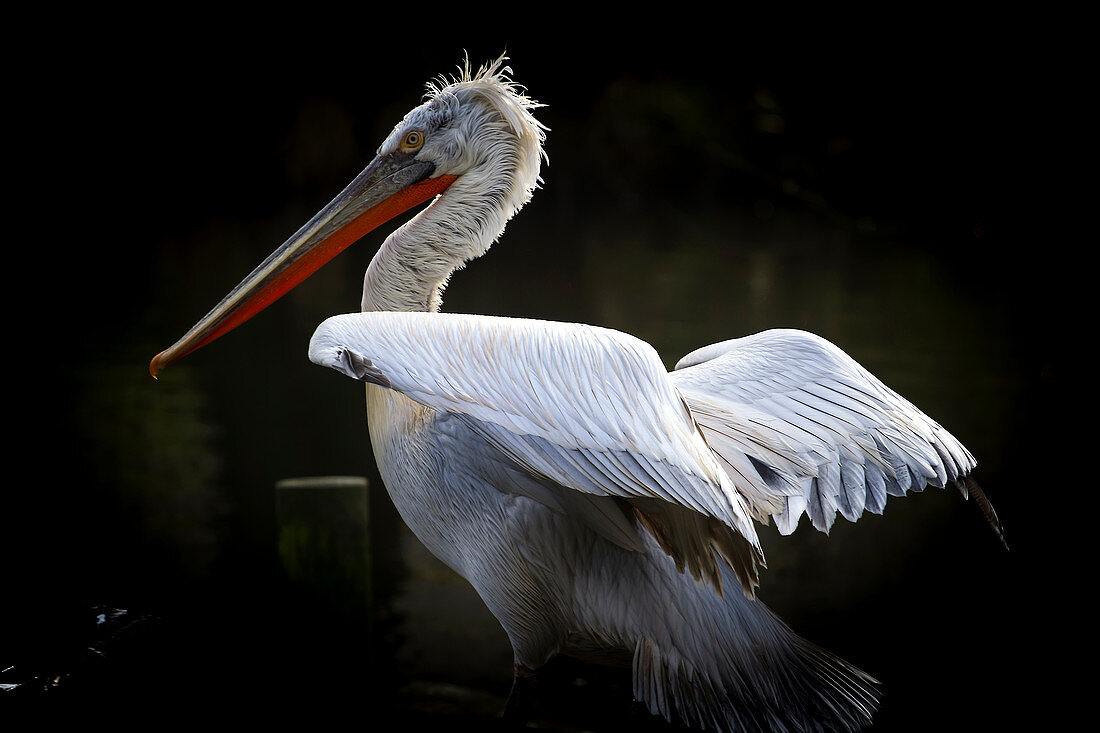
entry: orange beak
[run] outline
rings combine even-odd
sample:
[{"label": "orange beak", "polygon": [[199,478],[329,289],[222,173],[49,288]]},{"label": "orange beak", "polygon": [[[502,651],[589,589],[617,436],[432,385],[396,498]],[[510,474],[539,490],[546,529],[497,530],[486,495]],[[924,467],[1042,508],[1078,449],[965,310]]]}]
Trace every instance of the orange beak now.
[{"label": "orange beak", "polygon": [[150,372],[154,378],[169,364],[202,347],[243,323],[306,279],[337,254],[369,232],[398,215],[442,192],[456,179],[453,175],[431,176],[436,166],[432,163],[417,160],[407,153],[395,152],[378,156],[335,198],[294,235],[276,250],[175,344],[156,356],[150,363]]}]

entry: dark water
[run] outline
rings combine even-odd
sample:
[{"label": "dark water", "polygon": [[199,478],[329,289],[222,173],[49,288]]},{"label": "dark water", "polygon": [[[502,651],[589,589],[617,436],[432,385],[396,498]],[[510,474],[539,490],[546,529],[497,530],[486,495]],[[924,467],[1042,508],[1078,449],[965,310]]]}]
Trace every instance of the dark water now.
[{"label": "dark water", "polygon": [[[0,663],[0,704],[12,710],[156,720],[203,715],[225,704],[240,721],[331,720],[351,711],[368,727],[396,711],[408,727],[487,727],[512,678],[508,640],[468,586],[425,553],[399,522],[377,478],[366,435],[361,387],[306,360],[307,339],[324,316],[357,309],[363,270],[385,233],[376,232],[245,327],[150,380],[145,366],[353,176],[432,75],[451,69],[458,55],[439,53],[430,68],[401,69],[353,86],[351,69],[327,77],[277,65],[254,77],[241,66],[180,65],[156,55],[165,75],[156,90],[127,83],[93,94],[109,112],[74,141],[85,192],[66,227],[76,245],[57,281],[52,327],[31,341],[35,406],[22,423],[34,490],[12,495],[5,518],[14,519]],[[666,65],[645,54],[611,58],[587,81],[579,61],[563,68],[548,62],[544,49],[512,45],[516,77],[549,106],[540,117],[551,127],[544,186],[488,255],[455,275],[443,301],[445,310],[583,321],[625,330],[653,343],[669,365],[697,346],[773,327],[801,327],[830,339],[957,435],[979,459],[978,478],[1002,516],[1014,551],[1004,554],[973,504],[940,490],[890,501],[884,516],[837,524],[828,538],[804,527],[789,539],[762,529],[769,564],[760,595],[797,630],[882,679],[887,694],[878,730],[1001,725],[1036,706],[1030,666],[1048,642],[1038,633],[1041,539],[1034,535],[1032,433],[1058,371],[1035,343],[1045,314],[1042,267],[1014,256],[1017,214],[1005,200],[1003,81],[947,74],[947,64],[915,67],[896,54],[877,71],[858,64],[762,64],[736,76],[717,66]],[[369,478],[371,618],[293,583],[278,554],[275,483],[285,477],[347,475]],[[548,673],[549,727],[610,730],[629,714],[629,688],[622,674],[557,662]],[[82,178],[89,170],[109,172],[99,182]]]}]

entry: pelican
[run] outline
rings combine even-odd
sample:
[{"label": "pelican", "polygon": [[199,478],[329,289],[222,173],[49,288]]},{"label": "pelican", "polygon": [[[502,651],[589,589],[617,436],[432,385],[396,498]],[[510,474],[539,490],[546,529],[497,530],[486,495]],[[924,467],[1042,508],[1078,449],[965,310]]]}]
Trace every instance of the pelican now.
[{"label": "pelican", "polygon": [[521,720],[536,672],[555,654],[631,665],[634,695],[652,714],[699,728],[723,730],[855,730],[869,724],[881,698],[876,679],[795,634],[754,595],[765,558],[753,522],[774,522],[783,536],[793,532],[804,514],[815,529],[828,532],[838,514],[853,522],[866,512],[881,513],[888,496],[950,483],[976,499],[999,534],[1001,525],[971,475],[976,459],[951,434],[828,341],[800,330],[772,330],[707,346],[684,356],[670,373],[650,345],[630,335],[590,325],[439,312],[450,274],[487,251],[539,186],[546,129],[533,115],[540,106],[515,82],[503,56],[473,72],[468,60],[455,77],[431,81],[424,101],[400,121],[351,184],[263,262],[183,337],[149,364],[152,374],[251,318],[364,234],[414,206],[431,203],[385,239],[365,273],[361,312],[330,317],[317,328],[307,350],[310,360],[364,382],[370,439],[387,491],[404,521],[431,552],[469,581],[507,633],[514,653],[514,681],[504,715]]}]

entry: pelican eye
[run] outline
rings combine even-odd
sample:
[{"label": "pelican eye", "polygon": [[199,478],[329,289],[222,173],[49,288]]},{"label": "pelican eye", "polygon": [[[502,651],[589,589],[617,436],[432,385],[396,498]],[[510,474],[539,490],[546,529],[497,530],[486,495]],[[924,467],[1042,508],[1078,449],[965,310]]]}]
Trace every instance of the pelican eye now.
[{"label": "pelican eye", "polygon": [[414,130],[406,133],[400,144],[400,149],[405,152],[409,152],[417,150],[424,144],[424,134],[420,131]]}]

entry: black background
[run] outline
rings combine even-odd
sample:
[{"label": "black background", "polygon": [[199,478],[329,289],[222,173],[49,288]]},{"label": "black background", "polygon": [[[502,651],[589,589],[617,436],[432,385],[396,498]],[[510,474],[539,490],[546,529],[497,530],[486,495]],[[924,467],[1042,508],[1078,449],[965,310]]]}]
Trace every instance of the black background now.
[{"label": "black background", "polygon": [[[118,379],[102,377],[104,365],[138,371],[359,170],[390,127],[421,98],[424,81],[454,70],[467,51],[475,65],[506,50],[517,79],[548,107],[539,116],[551,128],[544,188],[508,231],[519,239],[524,215],[562,235],[558,246],[533,250],[563,298],[583,247],[567,235],[575,222],[632,218],[658,230],[680,220],[667,213],[727,202],[750,218],[762,201],[829,227],[858,230],[869,220],[901,246],[919,249],[1009,335],[1015,403],[990,477],[980,475],[1009,529],[1013,553],[1001,553],[967,504],[943,503],[961,517],[948,523],[939,542],[909,553],[902,582],[845,610],[795,610],[796,629],[885,678],[888,695],[881,730],[1003,726],[1048,706],[1054,663],[1072,629],[1049,621],[1069,588],[1045,580],[1058,555],[1038,529],[1066,513],[1072,487],[1049,485],[1054,439],[1053,394],[1064,375],[1056,359],[1060,255],[1053,245],[1066,184],[1043,167],[1071,130],[1059,80],[1073,71],[1073,59],[1047,53],[1043,28],[1002,25],[992,19],[832,18],[795,32],[782,25],[701,17],[630,31],[625,18],[577,16],[539,40],[528,21],[498,33],[461,34],[445,14],[414,6],[380,19],[300,10],[259,22],[215,15],[160,19],[67,15],[63,34],[27,30],[37,49],[22,56],[9,93],[11,177],[9,342],[15,433],[7,442],[13,474],[4,506],[7,575],[3,640],[13,665],[39,676],[72,675],[56,689],[0,699],[0,705],[48,715],[110,715],[165,724],[227,704],[234,718],[257,723],[299,714],[323,722],[347,710],[380,727],[398,671],[359,663],[292,630],[294,618],[325,627],[309,608],[285,605],[279,570],[270,563],[266,505],[246,488],[316,469],[293,455],[335,452],[328,435],[363,430],[356,408],[273,441],[262,423],[227,436],[245,423],[222,414],[272,399],[290,402],[290,423],[326,404],[277,366],[300,355],[313,322],[358,300],[305,291],[321,304],[300,314],[301,301],[221,353],[196,354],[192,375],[207,396],[200,410],[214,427],[215,467],[194,467],[218,478],[215,555],[193,536],[159,533],[147,501],[130,494],[125,431],[102,408],[115,402]],[[89,607],[127,607],[146,637],[125,636],[100,667],[86,658]],[[686,127],[651,111],[675,106],[677,89],[705,103]],[[528,315],[569,318],[572,306],[542,292]],[[500,305],[489,288],[451,301],[491,312]],[[285,357],[264,350],[286,341],[286,323],[301,326]],[[163,408],[165,386],[128,398]],[[372,473],[365,449],[360,464],[335,463],[337,472]],[[344,266],[353,284],[366,260],[363,253]],[[147,432],[129,437],[134,452],[158,438]],[[639,117],[609,114],[619,104],[639,104]],[[209,370],[221,359],[235,364],[214,383]],[[240,239],[233,252],[218,248],[228,229]],[[342,133],[321,139],[309,131],[334,126]],[[563,704],[596,707],[591,693]],[[933,492],[904,502],[945,502]]]}]

